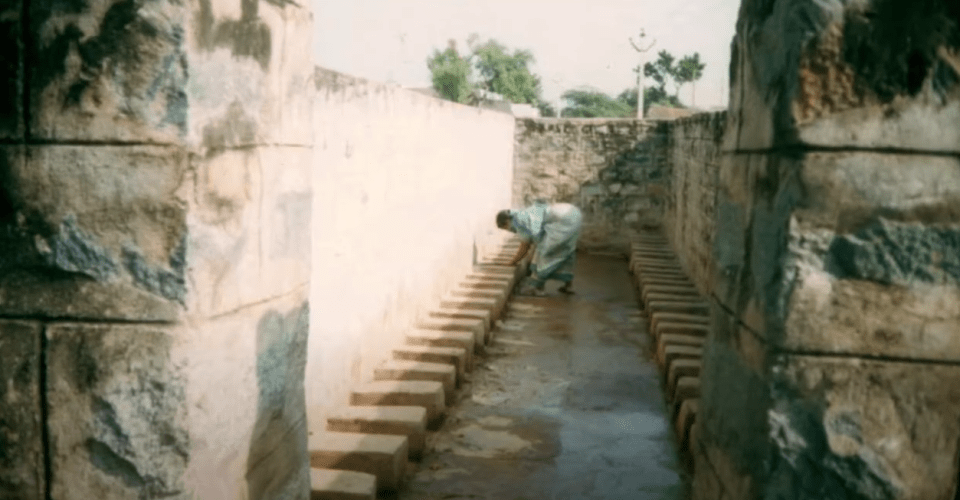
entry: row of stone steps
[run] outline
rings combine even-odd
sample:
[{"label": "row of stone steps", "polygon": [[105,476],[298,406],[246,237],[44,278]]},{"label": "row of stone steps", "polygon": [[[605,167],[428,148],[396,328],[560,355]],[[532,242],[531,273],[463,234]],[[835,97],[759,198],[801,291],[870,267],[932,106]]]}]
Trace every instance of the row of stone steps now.
[{"label": "row of stone steps", "polygon": [[440,303],[406,333],[404,345],[393,349],[390,359],[375,368],[371,381],[351,390],[350,405],[328,413],[325,421],[312,430],[308,444],[311,466],[311,500],[372,500],[380,492],[396,491],[401,487],[408,460],[420,460],[426,452],[426,434],[441,424],[448,406],[455,401],[455,393],[475,364],[475,356],[481,354],[492,340],[494,324],[501,316],[512,291],[529,261],[513,267],[508,264],[519,249],[519,241],[513,240],[504,244],[495,255],[485,259],[467,276],[441,299]]},{"label": "row of stone steps", "polygon": [[646,233],[634,238],[631,247],[630,267],[639,296],[641,308],[648,322],[656,347],[655,357],[665,381],[665,392],[681,448],[690,450],[700,395],[700,377],[703,349],[710,323],[710,305],[687,276],[665,238],[658,234]]}]

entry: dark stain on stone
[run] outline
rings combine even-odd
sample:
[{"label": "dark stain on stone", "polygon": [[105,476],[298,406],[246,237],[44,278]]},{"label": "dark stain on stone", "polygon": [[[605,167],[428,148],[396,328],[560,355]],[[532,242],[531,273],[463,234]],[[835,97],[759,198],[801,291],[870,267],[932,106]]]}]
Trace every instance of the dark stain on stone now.
[{"label": "dark stain on stone", "polygon": [[6,0],[0,8],[0,137],[13,138],[21,136],[23,132],[23,112],[21,108],[23,103],[23,72],[24,66],[22,33],[21,29],[22,5],[21,1],[14,1]]},{"label": "dark stain on stone", "polygon": [[860,279],[886,284],[909,285],[913,283],[947,283],[960,284],[960,226],[932,226],[915,223],[899,223],[880,219],[854,233],[835,236],[828,250],[826,269],[839,279]]},{"label": "dark stain on stone", "polygon": [[71,214],[62,221],[59,232],[47,242],[50,250],[41,254],[45,264],[49,267],[64,271],[88,276],[99,281],[106,281],[117,274],[118,268],[108,251],[95,243],[93,238],[85,233],[77,224],[76,218]]},{"label": "dark stain on stone", "polygon": [[[96,105],[100,104],[98,82],[105,80],[121,91],[128,106],[118,112],[134,119],[150,120],[138,103],[142,101],[160,100],[166,108],[165,118],[183,134],[186,130],[186,114],[183,110],[185,96],[182,89],[187,71],[182,28],[178,26],[167,27],[143,15],[141,11],[148,0],[121,0],[110,5],[94,35],[84,33],[75,20],[55,29],[50,24],[59,25],[62,18],[68,19],[74,15],[87,16],[92,9],[86,0],[46,1],[30,4],[29,35],[33,43],[27,44],[26,57],[31,63],[28,67],[30,107],[46,105],[40,100],[46,88],[58,80],[66,78],[61,106],[64,110],[77,107],[88,97]],[[75,74],[68,70],[67,61],[73,51],[79,56],[81,66]],[[40,35],[52,31],[52,36]]]},{"label": "dark stain on stone", "polygon": [[940,47],[960,47],[960,3],[955,1],[925,0],[879,0],[865,5],[860,9],[847,9],[844,30],[843,58],[856,72],[858,85],[873,92],[884,102],[889,102],[897,95],[916,95],[926,80],[932,76],[935,89],[942,90],[951,86],[957,81],[957,76],[939,57],[937,52]]},{"label": "dark stain on stone", "polygon": [[1,348],[0,353],[0,399],[0,455],[0,498],[14,500],[33,500],[42,498],[44,489],[43,444],[42,392],[43,382],[41,374],[42,359],[41,332],[39,325],[23,322],[3,322],[0,326]]},{"label": "dark stain on stone", "polygon": [[167,268],[159,267],[148,262],[135,248],[125,247],[122,252],[122,259],[124,267],[133,279],[135,284],[139,287],[166,298],[183,304],[186,296],[185,270],[186,256],[186,239],[184,236],[180,242],[172,251],[169,259]]},{"label": "dark stain on stone", "polygon": [[86,447],[89,457],[91,463],[103,472],[119,479],[128,487],[134,489],[142,489],[146,484],[145,480],[138,471],[135,465],[118,454],[106,444],[96,439],[91,438],[86,441]]},{"label": "dark stain on stone", "polygon": [[129,438],[123,430],[117,420],[116,412],[110,403],[102,398],[94,396],[91,401],[91,411],[102,435],[109,436],[111,442],[121,450],[128,453],[130,447],[130,443]]},{"label": "dark stain on stone", "polygon": [[212,13],[211,0],[200,0],[199,10],[197,14],[197,29],[196,33],[201,46],[208,50],[213,50],[217,48],[229,48],[234,56],[250,58],[258,62],[263,70],[267,71],[271,60],[272,38],[269,26],[260,19],[258,14],[259,0],[241,0],[241,16],[239,20],[228,20],[217,22]]},{"label": "dark stain on stone", "polygon": [[309,319],[309,306],[305,303],[285,315],[271,310],[261,318],[257,330],[257,380],[259,393],[256,418],[252,434],[246,477],[251,498],[266,500],[306,499],[309,495],[309,472],[304,385]]},{"label": "dark stain on stone", "polygon": [[223,117],[214,123],[204,126],[202,134],[204,146],[210,150],[212,155],[230,147],[253,144],[256,140],[257,122],[254,118],[247,116],[242,103],[236,101],[231,103]]}]

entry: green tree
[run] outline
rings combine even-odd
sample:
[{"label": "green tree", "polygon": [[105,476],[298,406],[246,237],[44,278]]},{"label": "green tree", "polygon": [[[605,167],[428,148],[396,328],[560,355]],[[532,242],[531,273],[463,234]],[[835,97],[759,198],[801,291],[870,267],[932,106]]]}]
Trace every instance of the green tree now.
[{"label": "green tree", "polygon": [[[541,79],[530,71],[530,67],[535,61],[531,52],[526,50],[515,50],[511,53],[507,47],[492,39],[482,43],[473,42],[472,51],[475,61],[475,66],[479,74],[479,86],[483,89],[501,95],[506,99],[514,103],[538,105],[541,99]],[[470,40],[476,40],[476,36],[472,36]]]},{"label": "green tree", "polygon": [[427,60],[427,66],[431,73],[433,87],[443,98],[460,103],[468,103],[473,93],[474,86],[471,81],[471,67],[469,59],[462,57],[458,52],[455,40],[450,40],[447,48],[442,52],[436,49]]},{"label": "green tree", "polygon": [[594,89],[573,89],[563,93],[561,97],[566,101],[566,105],[561,112],[561,117],[577,117],[582,118],[605,117],[628,117],[635,113],[635,103],[633,108],[621,99],[612,97]]},{"label": "green tree", "polygon": [[696,52],[692,55],[685,56],[677,64],[675,70],[675,79],[682,85],[688,83],[692,84],[692,96],[691,105],[695,105],[695,84],[702,76],[705,65],[700,59],[700,54]]}]

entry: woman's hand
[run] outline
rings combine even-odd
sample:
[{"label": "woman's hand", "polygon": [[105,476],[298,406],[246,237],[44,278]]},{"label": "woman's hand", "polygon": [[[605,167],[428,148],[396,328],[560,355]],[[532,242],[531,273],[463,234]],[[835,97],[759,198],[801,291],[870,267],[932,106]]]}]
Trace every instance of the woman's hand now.
[{"label": "woman's hand", "polygon": [[525,256],[528,252],[532,245],[528,242],[522,242],[517,255],[513,259],[510,264],[512,266],[516,266]]}]

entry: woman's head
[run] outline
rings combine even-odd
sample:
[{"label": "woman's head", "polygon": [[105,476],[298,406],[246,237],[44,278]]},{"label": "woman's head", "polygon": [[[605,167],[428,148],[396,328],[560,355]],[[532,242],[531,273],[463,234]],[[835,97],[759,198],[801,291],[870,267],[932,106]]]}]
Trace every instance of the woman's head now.
[{"label": "woman's head", "polygon": [[496,221],[497,227],[501,229],[508,230],[510,229],[511,217],[510,210],[502,210],[497,214]]}]

